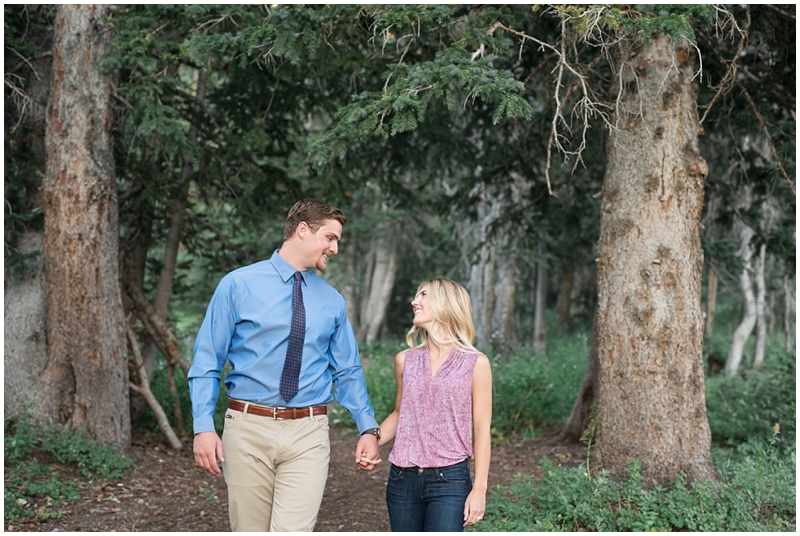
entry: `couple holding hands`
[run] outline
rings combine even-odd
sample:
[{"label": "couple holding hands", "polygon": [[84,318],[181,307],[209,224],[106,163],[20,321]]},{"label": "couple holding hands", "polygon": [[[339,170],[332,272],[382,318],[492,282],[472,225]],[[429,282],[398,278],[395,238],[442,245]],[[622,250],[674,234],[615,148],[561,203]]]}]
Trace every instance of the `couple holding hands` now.
[{"label": "couple holding hands", "polygon": [[[287,215],[283,245],[269,259],[230,272],[220,282],[212,298],[196,340],[193,363],[188,375],[194,418],[194,451],[197,464],[214,475],[223,473],[228,487],[230,524],[233,531],[313,531],[328,475],[330,448],[327,406],[333,399],[349,411],[361,434],[354,457],[359,469],[370,470],[381,462],[379,447],[394,439],[386,498],[392,531],[458,531],[483,519],[491,448],[492,377],[488,358],[473,347],[474,329],[469,295],[461,285],[447,279],[432,279],[421,284],[412,303],[413,325],[406,338],[409,348],[396,354],[394,367],[397,386],[395,410],[378,426],[368,395],[355,339],[341,294],[310,270],[326,270],[329,257],[336,254],[346,218],[339,208],[308,198],[295,204]],[[213,417],[226,360],[232,366],[225,379],[229,400],[222,440],[214,430]],[[468,464],[474,458],[474,483]]]}]

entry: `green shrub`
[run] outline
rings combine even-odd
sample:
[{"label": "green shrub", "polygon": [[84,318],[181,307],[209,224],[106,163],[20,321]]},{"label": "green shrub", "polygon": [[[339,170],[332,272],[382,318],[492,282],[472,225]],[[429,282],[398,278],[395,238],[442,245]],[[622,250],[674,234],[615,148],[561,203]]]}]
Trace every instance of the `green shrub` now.
[{"label": "green shrub", "polygon": [[[493,380],[493,436],[502,439],[510,433],[517,433],[524,439],[535,437],[537,428],[547,426],[559,426],[568,418],[583,376],[588,358],[589,342],[586,333],[567,336],[552,336],[549,344],[550,349],[546,355],[534,356],[530,350],[522,349],[509,357],[491,356]],[[396,389],[394,374],[394,355],[406,347],[404,343],[389,341],[380,341],[362,349],[361,355],[368,392],[379,423],[393,410],[395,405]],[[335,406],[331,412],[331,424],[353,427],[354,423],[345,409]]]},{"label": "green shrub", "polygon": [[545,458],[540,464],[545,476],[537,481],[520,475],[508,486],[500,486],[490,492],[485,520],[474,527],[475,531],[788,531],[795,530],[796,517],[795,462],[794,449],[778,449],[776,440],[768,444],[763,441],[737,451],[717,452],[715,458],[725,469],[719,469],[724,482],[714,481],[688,483],[681,475],[668,487],[645,488],[639,465],[635,460],[628,469],[626,479],[621,482],[613,482],[605,471],[596,472],[591,479],[585,466],[573,469],[561,468]]},{"label": "green shrub", "polygon": [[123,470],[131,466],[132,460],[121,456],[114,447],[100,447],[95,441],[86,439],[83,432],[74,434],[55,426],[45,428],[32,424],[30,415],[24,409],[21,414],[4,418],[4,520],[6,524],[14,524],[24,517],[34,517],[43,519],[61,516],[60,504],[80,500],[80,492],[74,483],[62,481],[57,471],[30,458],[37,453],[49,453],[61,464],[75,464],[84,476],[92,480],[105,480],[121,477]]},{"label": "green shrub", "polygon": [[751,369],[729,378],[722,374],[715,375],[706,379],[706,399],[709,424],[714,440],[730,445],[740,444],[752,438],[764,437],[777,422],[781,425],[780,439],[784,443],[793,443],[796,438],[796,369],[794,356],[787,355],[774,340],[767,347],[768,357],[761,369]]}]

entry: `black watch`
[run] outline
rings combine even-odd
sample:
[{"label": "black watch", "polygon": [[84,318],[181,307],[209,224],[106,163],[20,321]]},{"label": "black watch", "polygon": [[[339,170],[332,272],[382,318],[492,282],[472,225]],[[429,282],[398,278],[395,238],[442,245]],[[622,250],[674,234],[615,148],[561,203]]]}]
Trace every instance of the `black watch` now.
[{"label": "black watch", "polygon": [[361,435],[370,434],[375,435],[375,436],[379,441],[381,437],[380,431],[380,428],[369,428],[364,431]]}]

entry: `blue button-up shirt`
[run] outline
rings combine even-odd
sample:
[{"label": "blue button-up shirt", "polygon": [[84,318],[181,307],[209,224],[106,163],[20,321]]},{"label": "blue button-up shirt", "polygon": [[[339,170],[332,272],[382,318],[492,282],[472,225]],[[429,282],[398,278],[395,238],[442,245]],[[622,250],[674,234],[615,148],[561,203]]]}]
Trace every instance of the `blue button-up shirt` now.
[{"label": "blue button-up shirt", "polygon": [[230,398],[272,407],[302,407],[327,404],[332,401],[331,386],[333,382],[336,401],[349,411],[360,432],[378,426],[368,396],[356,340],[345,310],[345,299],[333,287],[310,271],[302,272],[303,299],[306,313],[306,330],[298,392],[288,404],[280,395],[279,385],[287,350],[292,313],[293,275],[296,270],[278,255],[277,249],[270,259],[229,272],[220,282],[211,300],[195,343],[193,363],[188,374],[195,433],[214,431],[213,416],[218,397],[222,369],[227,359],[233,368],[224,379]]}]

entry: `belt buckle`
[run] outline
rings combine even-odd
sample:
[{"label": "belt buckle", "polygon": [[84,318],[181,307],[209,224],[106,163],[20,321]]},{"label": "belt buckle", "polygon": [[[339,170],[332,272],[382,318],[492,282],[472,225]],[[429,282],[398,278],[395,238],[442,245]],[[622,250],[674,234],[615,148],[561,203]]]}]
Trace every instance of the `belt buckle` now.
[{"label": "belt buckle", "polygon": [[284,417],[278,417],[278,412],[279,410],[283,410],[290,409],[287,407],[274,407],[273,410],[273,416],[274,420],[286,420],[286,418]]}]

